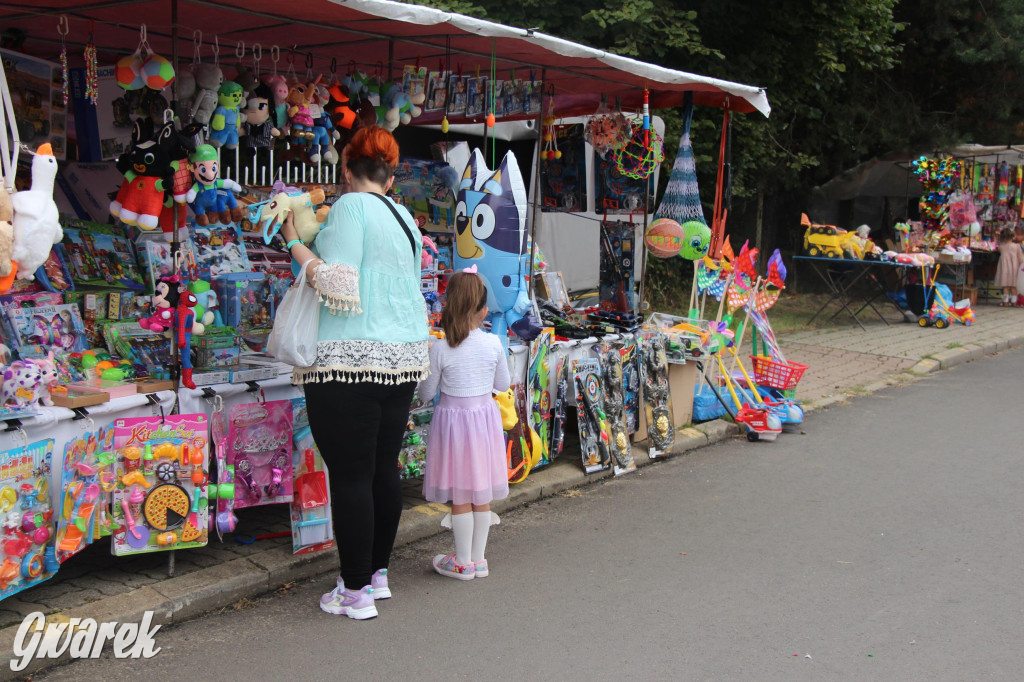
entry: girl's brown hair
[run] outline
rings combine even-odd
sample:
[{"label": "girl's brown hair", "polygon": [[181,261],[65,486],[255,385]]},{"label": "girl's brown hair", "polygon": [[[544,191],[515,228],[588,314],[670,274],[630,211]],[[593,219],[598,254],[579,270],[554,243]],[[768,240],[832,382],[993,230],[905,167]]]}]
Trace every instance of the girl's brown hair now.
[{"label": "girl's brown hair", "polygon": [[399,161],[399,146],[391,133],[377,126],[372,126],[358,130],[343,151],[343,164],[354,176],[383,184],[392,177]]},{"label": "girl's brown hair", "polygon": [[1015,232],[1013,228],[1008,227],[1004,227],[999,234],[999,238],[1001,243],[1005,243],[1009,242],[1013,240],[1015,236]]},{"label": "girl's brown hair", "polygon": [[445,333],[445,337],[450,347],[454,348],[467,338],[470,332],[477,327],[476,315],[487,305],[487,291],[482,279],[475,273],[460,272],[453,275],[449,280],[445,291],[446,304],[441,317],[441,325]]}]

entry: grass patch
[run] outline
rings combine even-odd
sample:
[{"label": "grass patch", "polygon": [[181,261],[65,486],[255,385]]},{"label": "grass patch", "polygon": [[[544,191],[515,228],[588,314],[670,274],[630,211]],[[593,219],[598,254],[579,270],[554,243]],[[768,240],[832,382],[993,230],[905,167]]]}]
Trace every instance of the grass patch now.
[{"label": "grass patch", "polygon": [[962,348],[963,344],[956,342],[952,342],[948,344],[947,344],[946,348],[951,349]]}]

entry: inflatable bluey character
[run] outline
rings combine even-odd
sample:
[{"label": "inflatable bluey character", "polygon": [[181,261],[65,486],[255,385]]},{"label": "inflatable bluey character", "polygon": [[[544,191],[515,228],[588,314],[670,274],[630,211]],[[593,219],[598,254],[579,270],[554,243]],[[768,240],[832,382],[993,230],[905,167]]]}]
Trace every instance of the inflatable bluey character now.
[{"label": "inflatable bluey character", "polygon": [[533,316],[528,290],[529,260],[526,220],[527,198],[522,177],[513,152],[507,153],[498,169],[492,173],[488,168],[481,152],[477,148],[471,156],[456,191],[454,269],[458,271],[474,267],[483,280],[488,292],[487,305],[491,329],[507,348],[507,329],[528,342],[539,334],[540,328]]}]

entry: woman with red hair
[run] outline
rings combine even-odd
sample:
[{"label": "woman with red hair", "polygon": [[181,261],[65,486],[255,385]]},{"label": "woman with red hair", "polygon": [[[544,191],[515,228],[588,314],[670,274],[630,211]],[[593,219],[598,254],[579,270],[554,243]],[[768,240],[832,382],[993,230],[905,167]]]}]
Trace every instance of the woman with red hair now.
[{"label": "woman with red hair", "polygon": [[294,369],[293,382],[304,386],[311,431],[329,472],[333,521],[342,569],[335,588],[321,597],[322,610],[360,620],[377,616],[374,600],[390,598],[387,570],[402,510],[402,492],[397,460],[416,383],[427,376],[429,367],[427,314],[420,288],[421,236],[409,211],[384,196],[391,186],[400,151],[391,133],[374,126],[358,131],[343,152],[342,165],[349,192],[336,201],[312,249],[299,240],[290,216],[280,231],[294,260],[301,266],[308,262],[307,279],[320,294],[321,304],[316,363],[311,367]]}]

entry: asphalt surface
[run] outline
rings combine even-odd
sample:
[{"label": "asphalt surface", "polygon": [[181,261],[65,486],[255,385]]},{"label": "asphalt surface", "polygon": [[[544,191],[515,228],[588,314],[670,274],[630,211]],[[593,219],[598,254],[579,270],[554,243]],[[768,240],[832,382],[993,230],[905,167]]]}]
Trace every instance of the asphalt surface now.
[{"label": "asphalt surface", "polygon": [[391,568],[392,600],[378,603],[380,618],[362,623],[320,612],[316,602],[333,580],[301,583],[271,596],[156,633],[161,652],[149,661],[86,660],[36,676],[36,680],[204,679],[333,680],[456,679],[717,680],[1020,680],[1024,669],[1024,545],[1021,534],[1024,501],[1019,415],[1023,353],[1018,349],[810,415],[803,434],[785,434],[775,443],[750,443],[740,439],[684,455],[610,482],[542,501],[505,515],[487,546],[491,576],[463,583],[431,573],[429,558],[451,548],[448,534],[399,549]]}]

